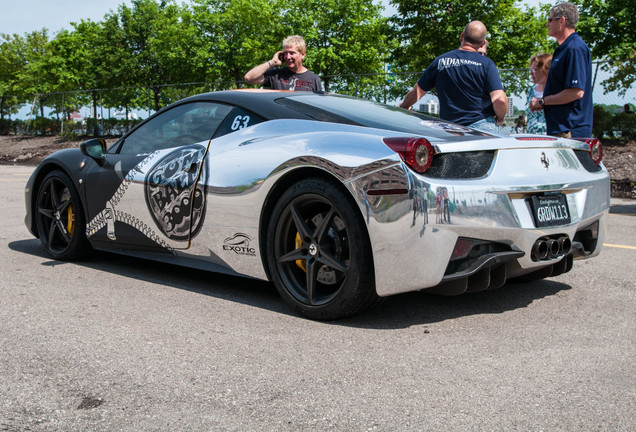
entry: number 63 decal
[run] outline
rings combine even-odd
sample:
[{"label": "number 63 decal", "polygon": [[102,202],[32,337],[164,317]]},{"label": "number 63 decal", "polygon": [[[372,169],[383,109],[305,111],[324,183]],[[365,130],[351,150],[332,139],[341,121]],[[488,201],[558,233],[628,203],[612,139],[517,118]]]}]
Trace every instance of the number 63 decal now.
[{"label": "number 63 decal", "polygon": [[249,114],[244,116],[239,115],[234,118],[231,127],[232,130],[237,130],[242,129],[248,127],[250,119],[250,118]]}]

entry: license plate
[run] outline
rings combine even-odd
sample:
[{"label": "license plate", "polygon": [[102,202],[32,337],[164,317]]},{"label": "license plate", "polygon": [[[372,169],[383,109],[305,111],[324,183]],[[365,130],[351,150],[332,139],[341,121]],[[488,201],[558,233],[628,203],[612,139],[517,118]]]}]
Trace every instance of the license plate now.
[{"label": "license plate", "polygon": [[566,196],[562,194],[551,194],[549,195],[544,195],[532,196],[531,206],[536,227],[542,227],[564,225],[570,223],[570,216]]}]

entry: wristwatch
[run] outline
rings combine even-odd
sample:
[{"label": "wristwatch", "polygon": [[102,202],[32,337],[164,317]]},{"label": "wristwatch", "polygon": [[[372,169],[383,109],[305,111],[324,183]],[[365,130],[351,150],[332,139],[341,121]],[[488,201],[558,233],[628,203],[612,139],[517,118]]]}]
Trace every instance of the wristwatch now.
[{"label": "wristwatch", "polygon": [[544,99],[543,97],[539,99],[539,102],[540,106],[544,106],[545,104]]}]

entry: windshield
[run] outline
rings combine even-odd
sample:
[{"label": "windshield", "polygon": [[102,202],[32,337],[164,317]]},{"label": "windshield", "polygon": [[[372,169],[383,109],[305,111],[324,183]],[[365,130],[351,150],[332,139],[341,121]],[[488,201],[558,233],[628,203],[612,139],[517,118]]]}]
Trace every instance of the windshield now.
[{"label": "windshield", "polygon": [[485,138],[491,135],[459,125],[443,121],[421,113],[406,110],[396,107],[352,97],[335,95],[304,94],[302,95],[292,95],[278,99],[276,102],[309,116],[319,121],[324,121],[358,125],[375,128],[386,129],[448,140],[459,139],[465,140],[468,136]]}]

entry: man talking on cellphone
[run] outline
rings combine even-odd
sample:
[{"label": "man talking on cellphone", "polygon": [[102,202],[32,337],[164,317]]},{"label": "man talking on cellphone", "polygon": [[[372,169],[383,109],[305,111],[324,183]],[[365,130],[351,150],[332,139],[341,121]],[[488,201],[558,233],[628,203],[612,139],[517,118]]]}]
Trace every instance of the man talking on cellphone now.
[{"label": "man talking on cellphone", "polygon": [[283,50],[275,53],[271,60],[258,65],[246,73],[244,77],[245,81],[250,84],[262,84],[267,88],[278,90],[307,91],[322,91],[322,85],[318,76],[309,70],[302,64],[306,53],[305,39],[297,35],[287,37],[283,41]]}]

